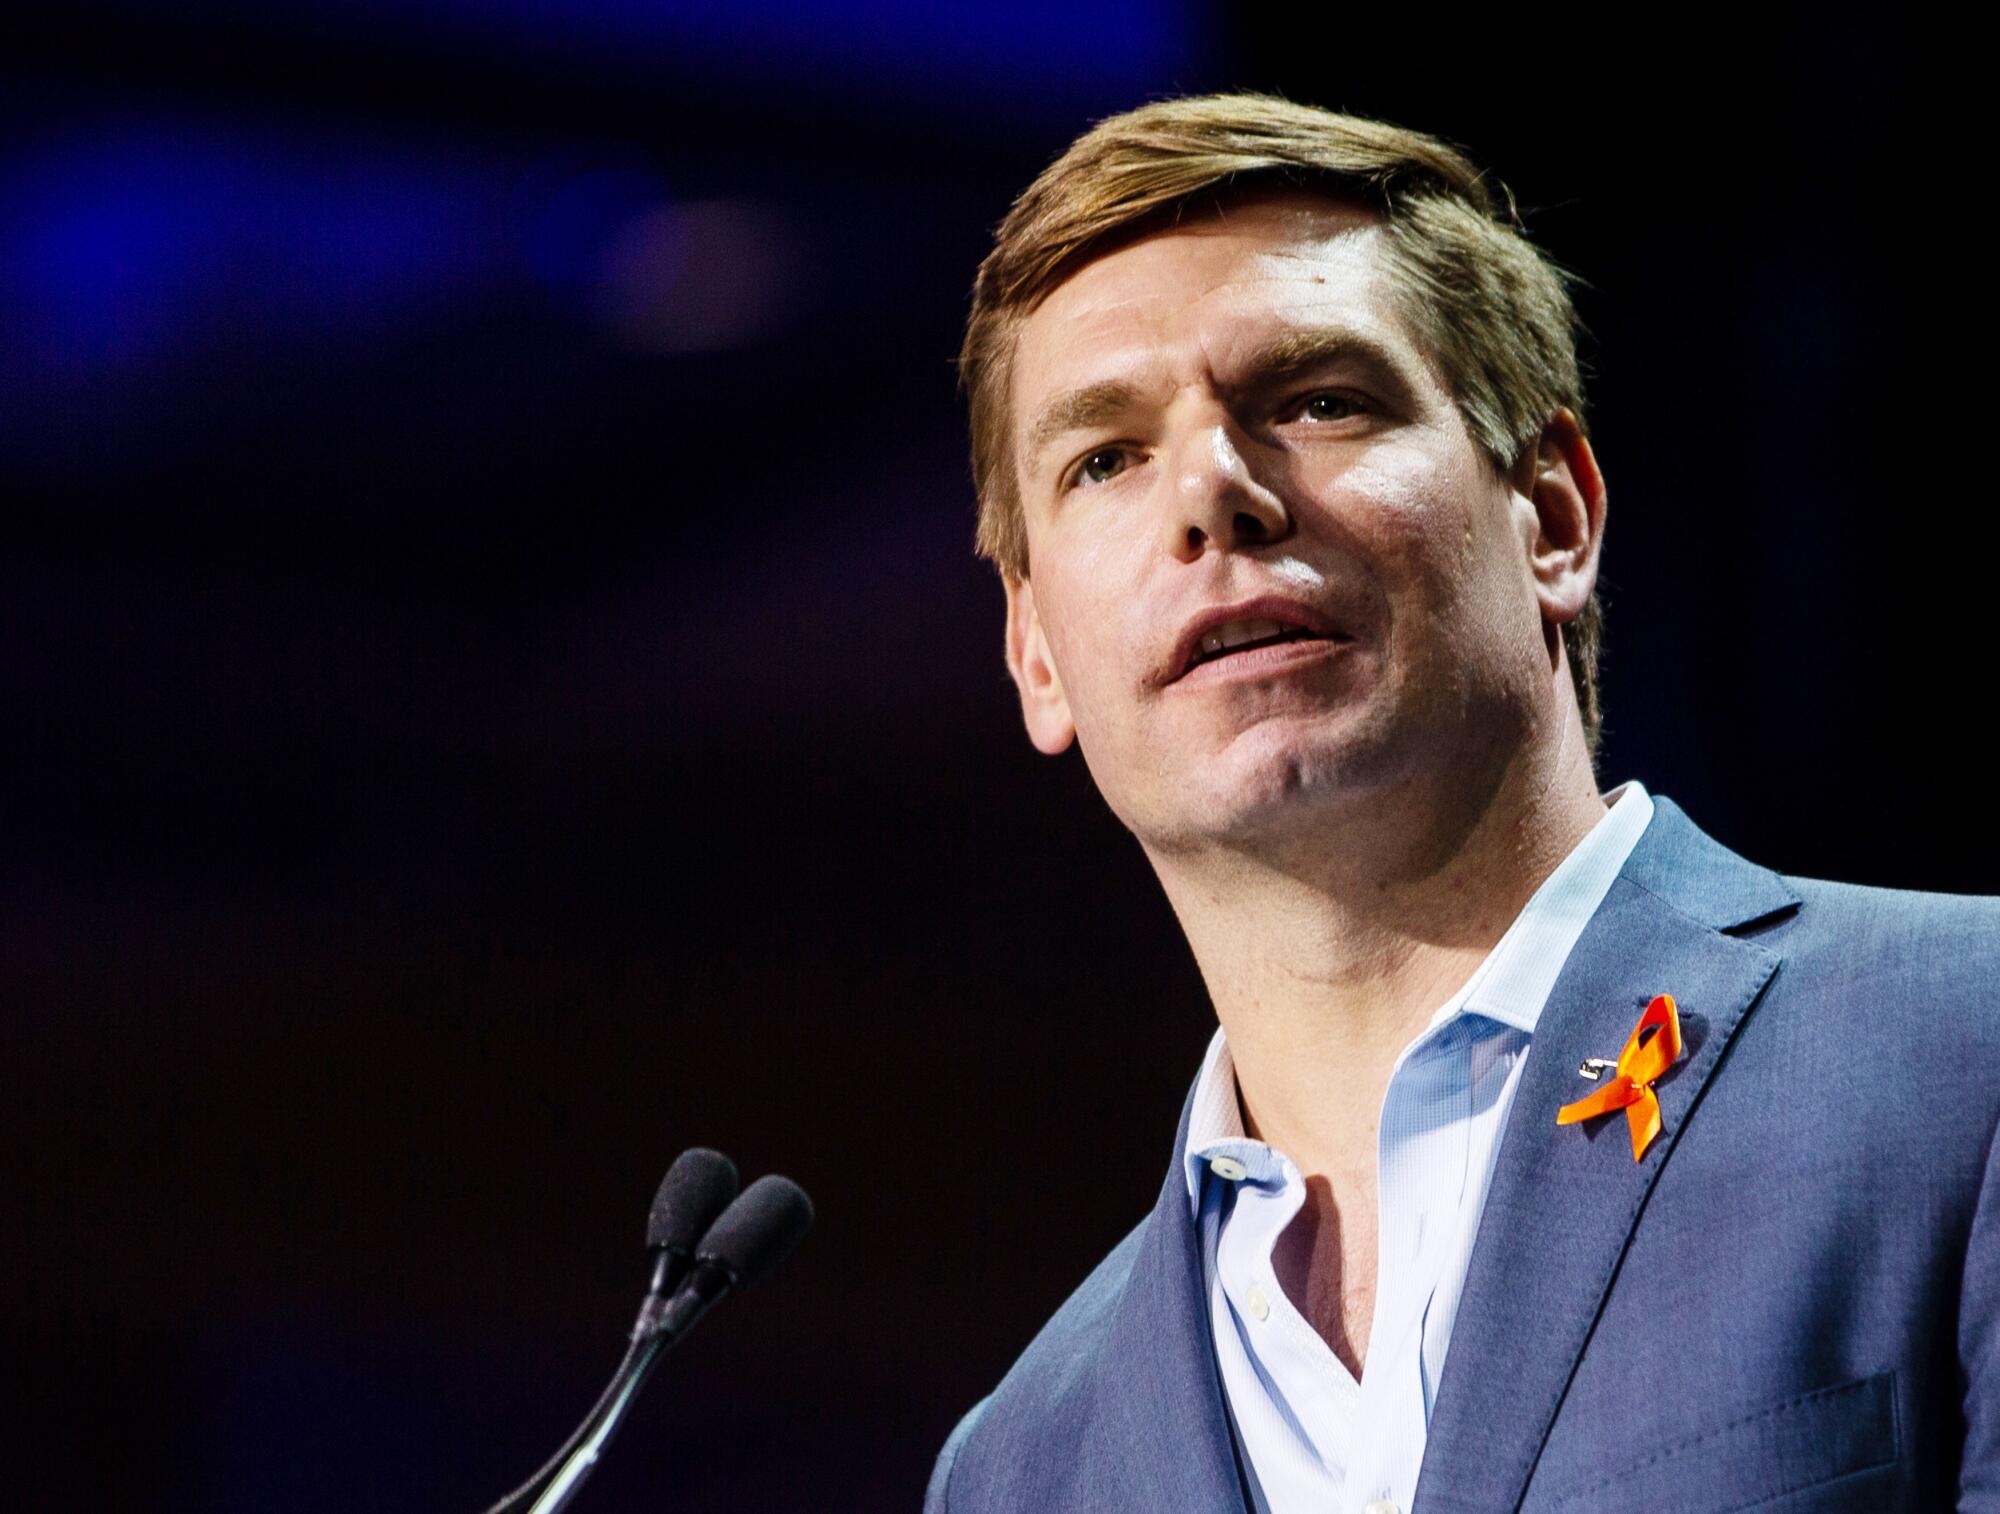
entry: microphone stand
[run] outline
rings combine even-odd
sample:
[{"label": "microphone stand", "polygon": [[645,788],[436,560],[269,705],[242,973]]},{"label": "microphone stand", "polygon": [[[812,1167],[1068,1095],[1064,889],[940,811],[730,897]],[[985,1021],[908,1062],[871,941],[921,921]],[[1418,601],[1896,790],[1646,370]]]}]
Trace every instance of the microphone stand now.
[{"label": "microphone stand", "polygon": [[[556,1514],[574,1498],[628,1411],[665,1342],[662,1334],[656,1333],[643,1337],[636,1335],[613,1381],[571,1441],[572,1446],[542,1494],[531,1507],[528,1514]],[[541,1479],[541,1472],[527,1486]]]},{"label": "microphone stand", "polygon": [[484,1514],[507,1514],[521,1505],[559,1469],[583,1441],[625,1384],[640,1353],[642,1343],[634,1336],[613,1377],[584,1419],[557,1450],[525,1481],[486,1510]]},{"label": "microphone stand", "polygon": [[703,1255],[669,1295],[651,1291],[641,1308],[631,1334],[631,1345],[612,1383],[572,1440],[562,1463],[527,1514],[556,1514],[574,1497],[618,1427],[662,1349],[679,1341],[711,1308],[739,1286],[739,1274],[724,1261]]}]

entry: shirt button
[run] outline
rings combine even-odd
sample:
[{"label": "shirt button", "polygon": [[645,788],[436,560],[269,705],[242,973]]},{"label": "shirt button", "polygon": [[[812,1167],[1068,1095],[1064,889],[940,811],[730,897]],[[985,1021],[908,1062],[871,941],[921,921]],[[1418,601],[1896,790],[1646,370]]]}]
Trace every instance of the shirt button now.
[{"label": "shirt button", "polygon": [[1401,1514],[1400,1507],[1391,1499],[1378,1499],[1370,1502],[1365,1506],[1363,1514]]},{"label": "shirt button", "polygon": [[1241,1181],[1248,1176],[1248,1169],[1240,1162],[1225,1156],[1218,1156],[1211,1159],[1209,1164],[1212,1170],[1218,1177],[1231,1182]]},{"label": "shirt button", "polygon": [[1269,1302],[1260,1285],[1252,1284],[1247,1291],[1246,1302],[1252,1315],[1261,1322],[1267,1318],[1270,1308]]}]

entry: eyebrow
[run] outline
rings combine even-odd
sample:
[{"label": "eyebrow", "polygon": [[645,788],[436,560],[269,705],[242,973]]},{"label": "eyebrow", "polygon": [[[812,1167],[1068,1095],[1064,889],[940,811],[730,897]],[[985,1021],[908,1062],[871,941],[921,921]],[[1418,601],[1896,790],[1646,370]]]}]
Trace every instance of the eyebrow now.
[{"label": "eyebrow", "polygon": [[1256,351],[1242,365],[1249,376],[1245,387],[1283,382],[1342,361],[1357,362],[1377,371],[1379,376],[1407,388],[1402,365],[1391,348],[1374,336],[1348,328],[1332,327],[1289,331]]},{"label": "eyebrow", "polygon": [[1128,408],[1136,401],[1138,392],[1135,386],[1116,380],[1099,382],[1068,391],[1055,397],[1041,408],[1029,432],[1025,455],[1035,459],[1054,440],[1072,431],[1089,429],[1102,424]]},{"label": "eyebrow", "polygon": [[[1411,385],[1393,350],[1374,336],[1348,328],[1331,327],[1288,331],[1255,351],[1242,365],[1247,378],[1237,389],[1281,384],[1343,361],[1359,362],[1406,397]],[[1029,430],[1024,456],[1032,462],[1054,441],[1070,432],[1092,428],[1111,420],[1137,402],[1140,393],[1134,385],[1110,379],[1061,393],[1042,406]]]}]

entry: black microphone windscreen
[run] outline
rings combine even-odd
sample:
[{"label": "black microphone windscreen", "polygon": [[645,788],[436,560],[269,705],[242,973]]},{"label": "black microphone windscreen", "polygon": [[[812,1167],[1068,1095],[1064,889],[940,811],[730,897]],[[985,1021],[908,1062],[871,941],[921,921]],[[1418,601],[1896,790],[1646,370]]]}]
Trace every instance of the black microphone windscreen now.
[{"label": "black microphone windscreen", "polygon": [[739,1177],[733,1162],[718,1151],[696,1147],[683,1152],[671,1166],[657,1190],[648,1220],[647,1243],[649,1248],[665,1247],[684,1254],[692,1251],[738,1193]]},{"label": "black microphone windscreen", "polygon": [[697,1250],[699,1259],[719,1264],[730,1272],[739,1291],[750,1286],[784,1259],[798,1244],[813,1221],[813,1206],[802,1188],[790,1179],[769,1174],[753,1182],[713,1225]]}]

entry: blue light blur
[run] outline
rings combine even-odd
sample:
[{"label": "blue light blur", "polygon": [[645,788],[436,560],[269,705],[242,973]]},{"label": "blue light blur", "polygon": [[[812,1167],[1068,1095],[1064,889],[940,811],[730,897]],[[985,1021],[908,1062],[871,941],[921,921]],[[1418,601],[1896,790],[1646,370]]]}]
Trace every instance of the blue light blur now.
[{"label": "blue light blur", "polygon": [[[1006,112],[1009,119],[1068,119],[1076,111],[1121,109],[1143,94],[1189,84],[1178,76],[1201,51],[1204,10],[1187,0],[1017,0],[1004,4],[895,0],[770,0],[763,4],[710,0],[430,0],[294,0],[287,14],[391,44],[398,37],[474,38],[482,49],[499,46],[546,64],[558,60],[604,68],[625,76],[662,69],[739,80],[749,98],[764,96],[775,83],[808,83],[853,92],[887,87],[935,105]],[[270,7],[250,0],[199,0],[182,12],[266,19]]]},{"label": "blue light blur", "polygon": [[125,366],[208,343],[346,331],[440,290],[478,287],[502,276],[515,258],[508,233],[508,179],[494,165],[343,146],[336,150],[177,121],[131,123],[57,148],[0,162],[0,304],[11,335],[9,365],[24,358],[58,374]]},{"label": "blue light blur", "polygon": [[668,198],[660,181],[600,153],[551,153],[532,163],[428,142],[330,141],[245,123],[158,117],[105,124],[86,136],[0,159],[0,439],[0,458],[58,457],[73,465],[92,466],[123,423],[164,415],[180,430],[199,421],[201,407],[186,400],[219,375],[276,374],[389,347],[407,334],[525,290],[579,321],[591,317],[617,239],[635,219],[660,213]]}]

